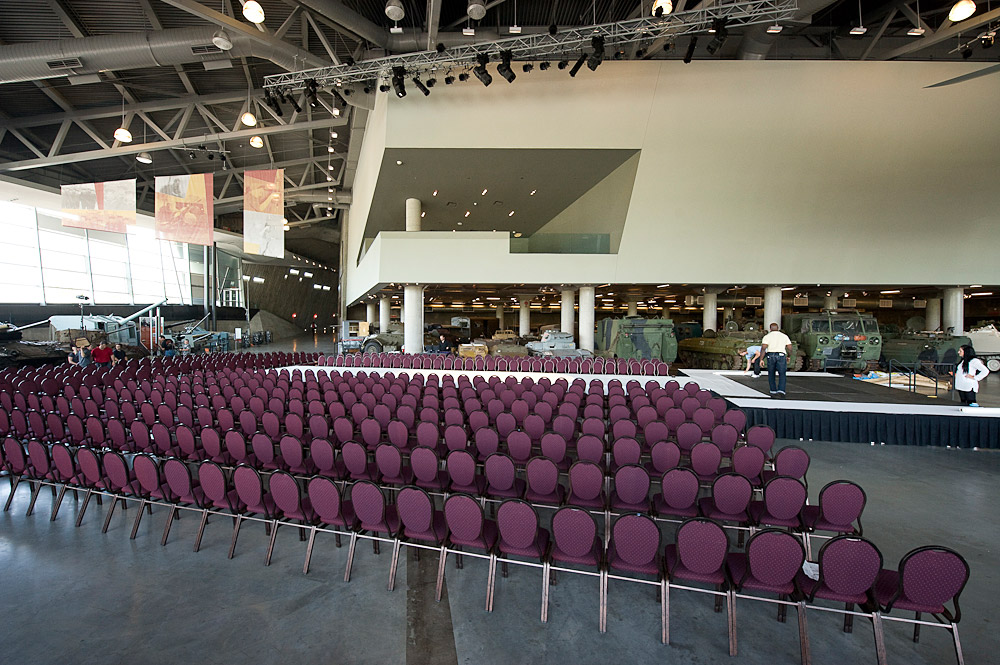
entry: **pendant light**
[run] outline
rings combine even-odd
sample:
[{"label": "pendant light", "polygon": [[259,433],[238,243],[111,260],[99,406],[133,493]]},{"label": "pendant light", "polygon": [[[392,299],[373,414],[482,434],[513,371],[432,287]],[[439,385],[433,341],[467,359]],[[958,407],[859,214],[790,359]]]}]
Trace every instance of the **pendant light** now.
[{"label": "pendant light", "polygon": [[113,135],[116,140],[122,143],[131,143],[133,139],[132,134],[126,126],[125,111],[125,99],[123,95],[122,104],[122,122],[120,127],[115,130]]},{"label": "pendant light", "polygon": [[248,0],[243,3],[242,13],[247,20],[253,23],[258,24],[263,23],[265,19],[264,11],[258,0]]},{"label": "pendant light", "polygon": [[960,0],[954,4],[949,12],[948,19],[953,22],[958,22],[966,19],[976,12],[976,3],[972,0]]}]

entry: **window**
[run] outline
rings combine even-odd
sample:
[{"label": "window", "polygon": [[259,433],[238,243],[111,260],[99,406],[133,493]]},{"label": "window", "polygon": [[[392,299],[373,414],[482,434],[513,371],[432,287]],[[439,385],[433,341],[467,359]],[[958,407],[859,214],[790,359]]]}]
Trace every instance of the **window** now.
[{"label": "window", "polygon": [[34,208],[4,202],[0,202],[0,236],[3,240],[0,244],[0,290],[3,294],[2,301],[12,303],[42,303],[44,299],[38,247],[38,236]]}]

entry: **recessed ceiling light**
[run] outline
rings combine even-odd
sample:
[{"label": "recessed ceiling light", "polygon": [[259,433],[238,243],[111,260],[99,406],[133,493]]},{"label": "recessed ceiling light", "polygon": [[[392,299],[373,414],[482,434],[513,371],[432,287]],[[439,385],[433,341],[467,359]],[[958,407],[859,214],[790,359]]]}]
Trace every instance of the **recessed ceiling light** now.
[{"label": "recessed ceiling light", "polygon": [[396,164],[398,165],[402,165],[404,163],[400,160],[396,160]]},{"label": "recessed ceiling light", "polygon": [[512,217],[515,213],[515,212],[516,211],[512,210],[508,213],[508,217]]},{"label": "recessed ceiling light", "polygon": [[426,212],[424,211],[422,211],[421,214],[421,218],[424,218],[426,216]]},{"label": "recessed ceiling light", "polygon": [[471,211],[466,211],[465,216],[466,218],[470,216],[471,215]]},{"label": "recessed ceiling light", "polygon": [[463,225],[463,222],[459,221],[461,222],[457,222],[458,227]]},{"label": "recessed ceiling light", "polygon": [[531,196],[535,195],[535,194],[537,190],[532,190],[530,193]]},{"label": "recessed ceiling light", "polygon": [[328,146],[328,153],[334,153],[335,151],[334,147],[332,146]]},{"label": "recessed ceiling light", "polygon": [[437,196],[438,194],[438,190],[434,190],[432,196]]},{"label": "recessed ceiling light", "polygon": [[520,232],[514,232],[514,237],[518,238],[522,236],[522,233]]},{"label": "recessed ceiling light", "polygon": [[478,204],[479,203],[475,202],[474,201],[473,206],[477,206]]},{"label": "recessed ceiling light", "polygon": [[332,171],[334,168],[332,164],[329,164],[328,166],[328,170]]},{"label": "recessed ceiling light", "polygon": [[485,189],[481,192],[481,195],[486,195],[488,191],[488,189],[483,188]]},{"label": "recessed ceiling light", "polygon": [[331,138],[335,138],[334,139],[338,138],[338,134],[336,131],[332,131],[332,129],[330,133]]}]

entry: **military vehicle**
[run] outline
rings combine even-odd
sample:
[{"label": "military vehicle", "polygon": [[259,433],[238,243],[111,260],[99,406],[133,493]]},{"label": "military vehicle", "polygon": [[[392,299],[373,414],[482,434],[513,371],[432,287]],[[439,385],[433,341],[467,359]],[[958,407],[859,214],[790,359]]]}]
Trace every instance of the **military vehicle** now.
[{"label": "military vehicle", "polygon": [[542,335],[541,339],[526,344],[529,355],[536,356],[590,356],[590,351],[577,349],[574,337],[572,333],[553,330],[546,330]]},{"label": "military vehicle", "polygon": [[609,357],[631,359],[641,359],[660,360],[667,363],[673,363],[677,356],[677,341],[674,331],[674,325],[672,319],[650,318],[635,316],[619,319],[609,318],[598,321],[595,343],[597,353]]},{"label": "military vehicle", "polygon": [[982,323],[967,333],[977,356],[981,358],[991,372],[1000,372],[1000,331],[994,323]]},{"label": "military vehicle", "polygon": [[675,324],[675,336],[678,341],[694,337],[699,337],[703,335],[703,327],[701,322],[689,321]]},{"label": "military vehicle", "polygon": [[[165,326],[169,330],[182,327],[180,331],[164,333],[164,337],[173,341],[176,348],[179,352],[182,348],[188,349],[192,354],[208,348],[213,352],[225,352],[229,350],[230,341],[228,332],[213,332],[200,327],[210,315],[206,316],[194,323],[189,321]],[[261,333],[253,333],[254,337]]]},{"label": "military vehicle", "polygon": [[[717,332],[709,330],[703,336],[681,340],[678,344],[677,360],[685,367],[693,368],[741,370],[746,367],[745,357],[740,355],[740,351],[745,351],[749,346],[758,345],[765,334],[756,323],[747,323],[741,332],[736,321],[728,321],[724,330]],[[787,368],[793,372],[802,368],[802,358],[798,353],[797,346],[793,339],[793,359]],[[766,358],[761,358],[761,367],[766,368]]]},{"label": "military vehicle", "polygon": [[[360,342],[360,349],[362,354],[389,352],[398,352],[402,350],[404,342],[403,324],[393,322],[389,324],[387,331],[368,335]],[[440,336],[445,328],[438,325],[432,332],[424,332],[423,337],[423,347],[420,352],[429,347],[437,347],[440,343]]]},{"label": "military vehicle", "polygon": [[958,336],[942,332],[912,331],[904,331],[897,336],[893,335],[886,338],[882,345],[881,361],[883,365],[888,365],[890,361],[907,365],[919,363],[936,363],[955,364],[959,361],[957,352],[960,346],[972,343],[968,336]]},{"label": "military vehicle", "polygon": [[492,340],[503,341],[509,341],[516,340],[518,336],[513,330],[509,329],[502,329],[496,331],[492,336]]},{"label": "military vehicle", "polygon": [[882,346],[882,338],[876,321],[872,315],[861,313],[855,310],[824,310],[818,313],[800,313],[788,314],[783,317],[783,329],[796,345],[803,363],[796,362],[810,371],[819,371],[829,369],[847,369],[863,371],[874,369],[878,365]]}]

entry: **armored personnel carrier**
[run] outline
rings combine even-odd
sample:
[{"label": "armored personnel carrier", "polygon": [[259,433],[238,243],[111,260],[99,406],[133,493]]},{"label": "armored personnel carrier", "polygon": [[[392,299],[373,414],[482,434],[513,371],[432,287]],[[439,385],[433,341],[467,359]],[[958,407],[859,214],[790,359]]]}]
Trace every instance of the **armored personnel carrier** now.
[{"label": "armored personnel carrier", "polygon": [[968,336],[958,336],[943,332],[911,331],[907,330],[896,336],[886,337],[882,346],[881,360],[884,365],[888,365],[890,361],[910,365],[921,362],[955,364],[959,361],[957,352],[960,346],[972,343]]},{"label": "armored personnel carrier", "polygon": [[863,371],[873,369],[878,365],[882,347],[882,339],[877,322],[872,315],[852,310],[824,310],[818,313],[799,313],[785,315],[783,319],[784,329],[792,341],[796,343],[802,366],[811,371],[819,371],[829,369],[847,369]]},{"label": "armored personnel carrier", "polygon": [[600,355],[617,358],[660,360],[667,363],[673,363],[677,356],[677,340],[675,336],[673,320],[669,319],[636,317],[618,319],[608,318],[598,322],[595,340],[596,350]]},{"label": "armored personnel carrier", "polygon": [[[728,321],[724,330],[717,332],[708,330],[702,336],[685,339],[678,342],[677,359],[684,367],[710,369],[743,369],[746,363],[745,358],[739,354],[750,346],[759,344],[765,334],[756,323],[746,323],[742,332],[735,321]],[[789,370],[796,371],[802,368],[802,358],[793,338],[793,357],[788,366]],[[760,367],[766,367],[766,358],[762,358]]]},{"label": "armored personnel carrier", "polygon": [[589,356],[591,352],[577,349],[574,334],[555,330],[546,330],[538,341],[529,342],[525,345],[530,356]]},{"label": "armored personnel carrier", "polygon": [[978,357],[983,360],[991,372],[1000,372],[1000,331],[994,323],[981,323],[967,333]]}]

